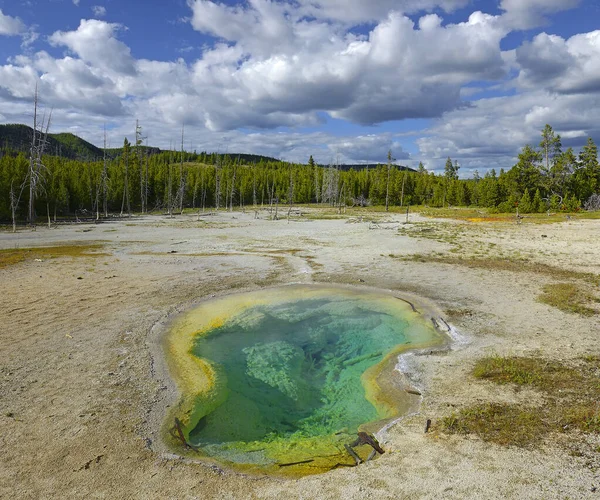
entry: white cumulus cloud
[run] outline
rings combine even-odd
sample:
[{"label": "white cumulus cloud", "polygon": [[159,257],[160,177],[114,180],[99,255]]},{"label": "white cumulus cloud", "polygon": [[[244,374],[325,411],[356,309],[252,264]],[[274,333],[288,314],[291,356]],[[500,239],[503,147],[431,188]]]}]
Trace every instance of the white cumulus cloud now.
[{"label": "white cumulus cloud", "polygon": [[505,18],[507,22],[512,28],[519,29],[528,29],[546,24],[548,15],[574,8],[580,3],[580,0],[501,0],[500,4],[500,8],[505,11]]},{"label": "white cumulus cloud", "polygon": [[117,24],[96,20],[87,20],[83,19],[77,30],[68,32],[58,31],[49,37],[49,42],[55,46],[65,46],[85,61],[96,66],[113,71],[117,73],[130,74],[135,73],[135,62],[130,53],[130,48],[116,38],[116,32],[123,27]]},{"label": "white cumulus cloud", "polygon": [[107,10],[104,6],[94,5],[96,6],[92,6],[92,11],[95,17],[102,17],[106,16],[107,12]]},{"label": "white cumulus cloud", "polygon": [[17,17],[12,17],[3,13],[2,9],[0,9],[0,35],[9,36],[21,35],[21,34],[25,33],[27,29],[24,23]]},{"label": "white cumulus cloud", "polygon": [[[579,145],[587,133],[600,140],[600,127],[596,123],[600,105],[600,30],[566,38],[541,32],[513,51],[501,52],[500,44],[509,32],[543,22],[543,17],[575,5],[575,0],[502,0],[500,16],[474,12],[462,22],[445,24],[443,12],[466,6],[467,0],[345,0],[300,0],[294,1],[251,0],[233,5],[203,0],[188,0],[191,14],[189,21],[194,30],[214,37],[207,45],[197,46],[199,57],[193,61],[136,59],[120,37],[125,26],[96,19],[83,19],[75,30],[57,31],[39,42],[66,49],[58,58],[53,50],[28,51],[0,66],[0,106],[3,121],[28,122],[34,87],[38,84],[43,105],[54,108],[54,129],[63,130],[74,128],[85,137],[100,144],[102,124],[109,120],[115,136],[131,135],[138,117],[152,143],[166,148],[184,122],[194,149],[212,151],[227,143],[229,150],[269,155],[295,161],[306,161],[311,154],[318,161],[367,162],[384,161],[389,148],[400,163],[413,164],[422,159],[429,168],[442,168],[447,155],[460,161],[463,170],[509,167],[525,142],[538,142],[539,130],[549,122],[563,135],[565,145]],[[432,124],[417,143],[421,153],[407,154],[398,136],[372,127],[353,136],[336,136],[321,132],[300,133],[300,127],[318,127],[331,117],[365,125],[414,118],[429,118]],[[0,35],[36,36],[17,18],[0,13]],[[476,100],[481,92],[508,90],[516,94]],[[97,5],[93,12],[98,18],[106,13]],[[359,35],[352,26],[367,23]],[[421,18],[405,15],[418,12]]]},{"label": "white cumulus cloud", "polygon": [[532,42],[526,42],[516,50],[516,61],[520,68],[519,81],[524,87],[529,88],[542,87],[554,92],[566,94],[581,93],[600,93],[600,30],[588,33],[575,35],[567,40],[559,36],[542,33],[536,36]]}]

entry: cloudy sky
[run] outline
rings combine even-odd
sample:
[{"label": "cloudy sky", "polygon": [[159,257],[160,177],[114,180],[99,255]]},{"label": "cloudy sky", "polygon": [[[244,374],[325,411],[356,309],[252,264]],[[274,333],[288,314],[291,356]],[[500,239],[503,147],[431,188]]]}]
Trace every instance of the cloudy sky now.
[{"label": "cloudy sky", "polygon": [[600,2],[593,0],[197,0],[0,0],[0,123],[32,123],[32,96],[37,81],[43,107],[53,110],[52,132],[70,131],[100,146],[105,124],[111,146],[121,145],[125,135],[133,139],[138,118],[150,144],[165,148],[180,141],[181,125],[185,124],[187,150],[257,153],[305,163],[311,153],[318,162],[384,162],[389,148],[400,163],[415,167],[421,160],[429,170],[440,170],[448,156],[460,162],[463,177],[492,168],[511,168],[522,145],[538,143],[540,130],[548,122],[563,136],[563,145],[579,148],[590,135],[600,144]]}]

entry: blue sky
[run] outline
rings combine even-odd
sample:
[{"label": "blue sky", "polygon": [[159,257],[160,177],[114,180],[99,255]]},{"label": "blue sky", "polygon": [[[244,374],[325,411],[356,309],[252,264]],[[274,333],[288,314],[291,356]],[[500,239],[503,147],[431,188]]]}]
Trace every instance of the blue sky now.
[{"label": "blue sky", "polygon": [[400,163],[415,166],[421,161],[431,170],[441,170],[448,155],[460,163],[463,177],[492,168],[511,168],[522,145],[539,142],[539,131],[549,122],[562,136],[565,144],[579,149],[590,135],[600,143],[600,4],[590,0],[261,0],[211,2],[207,0],[141,1],[113,0],[0,0],[0,123],[30,123],[33,91],[37,82],[43,106],[53,109],[52,131],[70,131],[101,146],[105,124],[113,147],[132,135],[138,118],[152,146],[167,147],[178,138],[185,123],[187,148],[263,154],[305,163],[311,154],[320,162],[384,162],[389,148]]}]

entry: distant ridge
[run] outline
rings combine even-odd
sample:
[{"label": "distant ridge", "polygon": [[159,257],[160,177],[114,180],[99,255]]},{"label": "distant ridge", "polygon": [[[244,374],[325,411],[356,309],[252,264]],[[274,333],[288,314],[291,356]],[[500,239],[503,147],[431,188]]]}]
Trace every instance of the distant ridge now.
[{"label": "distant ridge", "polygon": [[[86,161],[94,161],[103,158],[104,150],[71,133],[49,133],[45,154],[55,156]],[[0,152],[19,152],[29,154],[32,137],[32,128],[23,124],[6,124],[0,126]],[[247,163],[257,163],[261,161],[272,162],[282,161],[275,158],[261,155],[231,153],[227,155],[233,160],[239,157],[240,161]],[[122,147],[120,148],[106,148],[107,157],[116,158],[122,156]],[[156,147],[140,146],[143,150],[151,155],[167,152],[170,150],[162,150]],[[207,157],[212,153],[205,153]],[[173,151],[175,155],[179,151]]]},{"label": "distant ridge", "polygon": [[[104,150],[71,133],[49,133],[45,154],[84,161],[96,161],[102,159],[104,155]],[[0,125],[0,153],[21,152],[29,154],[32,137],[32,128],[23,124]],[[221,154],[204,152],[204,157],[223,157],[227,156],[234,161],[238,159],[245,164],[250,164],[262,162],[283,162],[279,159],[262,155],[238,153]],[[385,167],[386,163],[375,163],[371,164],[341,164],[336,167],[342,170],[363,170],[367,168],[375,168],[381,165]],[[151,155],[170,152],[156,147],[140,146],[143,150]],[[108,158],[119,158],[122,153],[122,148],[106,148]],[[415,172],[415,170],[401,165],[394,165],[398,170]],[[318,165],[326,168],[329,165]],[[179,151],[173,151],[175,155]]]},{"label": "distant ridge", "polygon": [[[104,152],[101,149],[71,133],[60,133],[56,134],[48,133],[48,142],[45,153],[49,155],[61,156],[69,159],[94,160],[101,158]],[[0,125],[0,149],[7,151],[12,151],[29,153],[32,137],[32,128],[26,125],[18,124],[9,124],[7,125]]]},{"label": "distant ridge", "polygon": [[[366,164],[347,164],[339,165],[340,169],[345,171],[350,170],[363,170],[369,168],[376,168],[379,166],[387,166],[387,163],[374,163]],[[416,170],[406,166],[396,164],[392,164],[392,166],[401,171],[417,172]]]}]

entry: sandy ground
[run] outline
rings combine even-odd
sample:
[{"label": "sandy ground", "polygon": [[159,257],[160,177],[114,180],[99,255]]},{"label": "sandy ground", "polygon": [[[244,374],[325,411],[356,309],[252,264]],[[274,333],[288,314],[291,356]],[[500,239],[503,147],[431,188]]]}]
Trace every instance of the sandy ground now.
[{"label": "sandy ground", "polygon": [[[79,243],[103,243],[108,256],[30,260],[0,270],[0,498],[345,498],[600,498],[599,456],[569,453],[560,443],[549,441],[535,450],[501,447],[472,438],[422,433],[426,418],[436,421],[464,405],[485,401],[528,401],[537,395],[475,380],[469,373],[476,360],[486,354],[533,355],[563,360],[600,352],[599,316],[585,318],[568,314],[535,301],[543,285],[554,280],[538,274],[468,268],[461,266],[404,261],[396,257],[413,253],[521,257],[573,270],[600,273],[600,221],[575,220],[553,225],[427,221],[412,215],[412,224],[401,227],[402,216],[390,217],[391,224],[349,223],[345,220],[272,221],[254,218],[254,213],[223,213],[197,221],[195,216],[140,217],[94,225],[82,224],[0,234],[0,249]],[[165,372],[160,347],[161,332],[176,314],[211,296],[279,284],[313,282],[352,284],[415,294],[437,305],[469,341],[447,353],[408,357],[409,376],[424,391],[420,412],[393,424],[382,439],[388,454],[363,466],[295,480],[249,477],[175,456],[159,444],[158,429],[164,410],[176,398]],[[600,446],[598,438],[571,438],[584,440],[588,450]],[[423,226],[432,228],[418,237]]]}]

